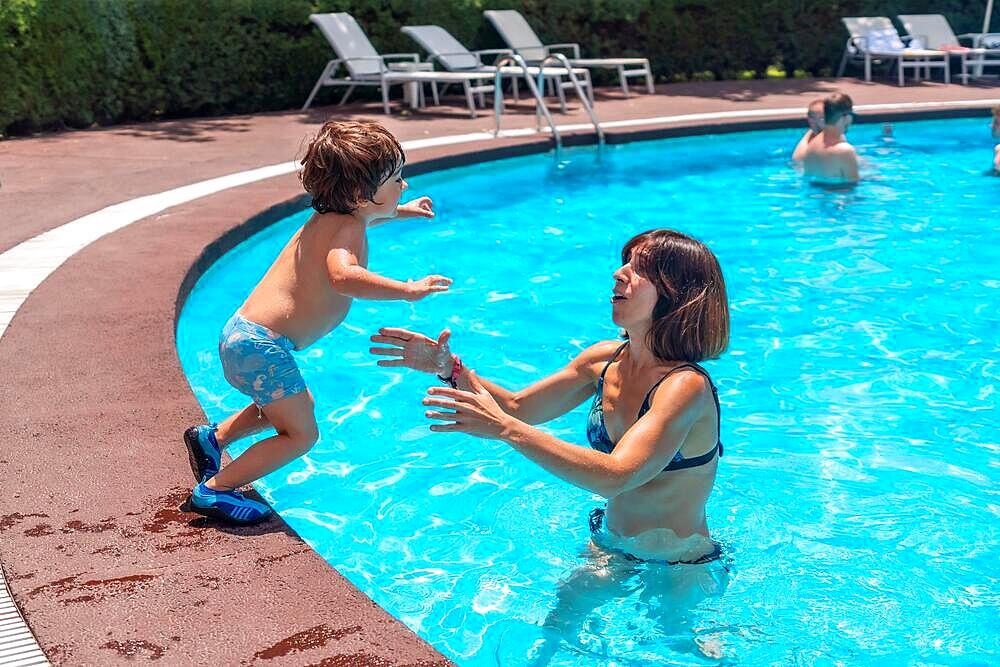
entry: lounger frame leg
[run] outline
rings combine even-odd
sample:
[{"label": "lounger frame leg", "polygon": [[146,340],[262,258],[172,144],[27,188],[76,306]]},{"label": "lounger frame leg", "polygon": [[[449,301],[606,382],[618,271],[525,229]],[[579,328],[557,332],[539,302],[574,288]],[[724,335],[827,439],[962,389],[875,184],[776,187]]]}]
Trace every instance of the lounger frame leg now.
[{"label": "lounger frame leg", "polygon": [[472,118],[476,118],[477,114],[475,103],[469,82],[467,80],[463,82],[463,86],[468,106],[470,111],[470,115]]},{"label": "lounger frame leg", "polygon": [[435,106],[440,106],[439,93],[437,82],[432,81],[431,84],[432,96]]},{"label": "lounger frame leg", "polygon": [[512,84],[512,96],[515,103],[519,102],[519,86],[517,77],[513,77],[511,80]]},{"label": "lounger frame leg", "polygon": [[349,85],[345,93],[338,103],[338,107],[344,105],[354,90],[356,86],[354,85]]},{"label": "lounger frame leg", "polygon": [[389,102],[389,84],[383,80],[380,86],[382,97],[384,114],[391,115],[390,107]]},{"label": "lounger frame leg", "polygon": [[313,88],[302,108],[302,112],[308,109],[330,72],[331,66],[335,65],[336,61],[329,61],[323,71]]},{"label": "lounger frame leg", "polygon": [[647,92],[652,95],[655,92],[654,81],[649,60],[645,60],[645,69],[646,71],[645,76],[647,87]]},{"label": "lounger frame leg", "polygon": [[900,87],[904,86],[905,66],[904,68],[905,62],[902,58],[898,58],[898,84]]},{"label": "lounger frame leg", "polygon": [[626,75],[624,66],[618,66],[618,70],[620,81],[621,88],[625,97],[629,97],[629,89]]},{"label": "lounger frame leg", "polygon": [[871,56],[867,53],[864,58],[865,82],[871,82]]}]

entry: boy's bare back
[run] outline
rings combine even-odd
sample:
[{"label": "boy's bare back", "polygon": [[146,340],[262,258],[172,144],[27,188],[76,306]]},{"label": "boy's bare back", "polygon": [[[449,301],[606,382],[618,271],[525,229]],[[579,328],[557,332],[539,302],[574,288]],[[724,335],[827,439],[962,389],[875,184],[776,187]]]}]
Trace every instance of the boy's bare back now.
[{"label": "boy's bare back", "polygon": [[335,290],[331,282],[327,259],[331,253],[346,253],[354,257],[359,267],[367,267],[368,251],[365,225],[349,215],[316,213],[288,242],[263,278],[244,303],[241,312],[246,318],[259,323],[290,338],[298,350],[306,347],[338,326],[345,319],[354,298]]},{"label": "boy's bare back", "polygon": [[447,289],[451,279],[434,275],[415,281],[396,280],[367,271],[368,254],[367,227],[395,218],[434,217],[430,199],[425,197],[400,207],[399,200],[407,185],[401,174],[404,158],[401,147],[388,131],[376,124],[352,122],[327,122],[310,145],[303,162],[302,183],[312,196],[316,214],[293,236],[239,311],[241,316],[290,339],[297,349],[305,348],[343,322],[354,298],[381,300],[416,300]]}]

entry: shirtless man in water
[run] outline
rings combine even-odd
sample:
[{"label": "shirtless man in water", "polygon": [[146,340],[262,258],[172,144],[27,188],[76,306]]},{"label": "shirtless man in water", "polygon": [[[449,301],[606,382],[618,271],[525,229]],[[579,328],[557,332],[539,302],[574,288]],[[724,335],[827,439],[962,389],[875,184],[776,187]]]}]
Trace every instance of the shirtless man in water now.
[{"label": "shirtless man in water", "polygon": [[841,93],[835,93],[824,99],[824,126],[822,132],[806,146],[803,157],[804,174],[815,180],[836,183],[853,183],[859,180],[858,158],[854,147],[846,141],[845,135],[853,120],[853,103],[850,97]]}]

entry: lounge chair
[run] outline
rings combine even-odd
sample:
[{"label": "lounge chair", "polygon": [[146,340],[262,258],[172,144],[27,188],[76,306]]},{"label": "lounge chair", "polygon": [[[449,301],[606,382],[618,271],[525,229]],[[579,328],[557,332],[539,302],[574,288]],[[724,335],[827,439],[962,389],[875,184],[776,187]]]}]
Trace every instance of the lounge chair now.
[{"label": "lounge chair", "polygon": [[629,95],[628,77],[644,77],[648,94],[654,92],[653,79],[649,61],[645,58],[601,58],[587,59],[581,58],[579,44],[573,43],[544,45],[522,15],[517,10],[485,10],[484,15],[511,49],[524,58],[528,64],[540,63],[554,51],[570,50],[571,54],[569,61],[571,66],[591,69],[600,68],[617,69],[622,90],[625,95]]},{"label": "lounge chair", "polygon": [[[513,54],[512,49],[493,49],[470,51],[445,29],[435,25],[405,26],[400,30],[416,41],[428,54],[428,61],[438,63],[446,70],[452,72],[484,72],[495,74],[497,68],[483,63],[482,56],[487,55],[501,56]],[[561,80],[570,74],[566,67],[548,66],[542,69],[528,66],[527,71],[528,76],[537,77],[540,73],[545,81],[553,80],[556,85],[563,111],[565,111],[565,97],[562,91],[568,86]],[[520,67],[504,66],[500,68],[501,76],[511,79],[513,98],[518,100],[518,80],[524,73]],[[588,69],[574,67],[572,72],[582,79],[578,82],[586,90],[590,100],[594,97]]]},{"label": "lounge chair", "polygon": [[[433,71],[432,66],[418,61],[419,57],[416,53],[378,54],[354,18],[347,13],[310,14],[310,20],[318,26],[338,57],[328,62],[302,108],[306,111],[322,86],[346,86],[347,90],[339,104],[344,104],[356,86],[375,86],[381,89],[384,113],[390,114],[389,90],[392,85],[409,85],[414,88],[417,102],[423,96],[423,83],[438,84],[458,84],[463,86],[471,116],[475,118],[477,114],[473,93],[494,92],[493,74],[488,72],[449,72]],[[339,78],[335,76],[342,65],[347,75]],[[399,59],[402,63],[389,63],[388,59]],[[437,94],[435,86],[434,92],[436,100]]]},{"label": "lounge chair", "polygon": [[865,81],[871,82],[871,66],[873,61],[886,62],[896,61],[898,68],[898,84],[904,86],[905,68],[916,69],[915,76],[919,78],[921,69],[939,68],[943,70],[945,83],[950,83],[949,62],[949,54],[945,51],[923,48],[908,48],[900,37],[890,20],[886,17],[847,17],[842,20],[850,36],[847,42],[837,75],[842,76],[848,61],[864,61]]},{"label": "lounge chair", "polygon": [[[911,43],[919,43],[925,48],[930,48],[948,52],[952,56],[961,57],[961,76],[963,85],[968,82],[969,75],[968,66],[975,66],[977,76],[981,75],[983,67],[1000,66],[1000,49],[972,48],[961,45],[960,39],[964,38],[973,41],[978,34],[967,34],[956,36],[946,18],[940,14],[924,14],[920,15],[897,15],[911,39]],[[995,58],[986,58],[991,55]]]}]

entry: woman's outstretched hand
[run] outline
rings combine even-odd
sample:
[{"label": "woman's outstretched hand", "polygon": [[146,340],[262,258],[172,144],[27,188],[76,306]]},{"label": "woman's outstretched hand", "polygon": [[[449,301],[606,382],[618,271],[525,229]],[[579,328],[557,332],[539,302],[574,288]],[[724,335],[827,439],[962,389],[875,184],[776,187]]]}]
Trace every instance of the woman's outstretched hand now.
[{"label": "woman's outstretched hand", "polygon": [[387,367],[404,367],[448,377],[452,371],[452,356],[449,348],[450,330],[446,329],[442,330],[436,341],[420,333],[398,328],[380,328],[378,335],[371,336],[370,342],[389,345],[393,347],[374,347],[369,349],[372,354],[398,358],[378,360],[377,365]]},{"label": "woman's outstretched hand", "polygon": [[464,391],[447,387],[432,387],[428,389],[429,396],[422,401],[424,405],[443,409],[450,411],[429,410],[425,414],[428,418],[449,423],[431,424],[430,430],[440,432],[461,432],[485,438],[499,439],[515,420],[501,408],[495,399],[483,386],[476,375],[470,370],[468,376],[472,391]]}]

